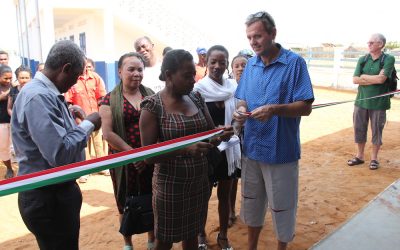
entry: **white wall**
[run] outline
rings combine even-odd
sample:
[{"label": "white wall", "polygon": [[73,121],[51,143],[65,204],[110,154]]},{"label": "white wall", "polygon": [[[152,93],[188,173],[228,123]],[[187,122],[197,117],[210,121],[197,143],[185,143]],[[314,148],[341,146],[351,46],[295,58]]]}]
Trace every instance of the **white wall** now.
[{"label": "white wall", "polygon": [[12,69],[14,69],[20,65],[19,48],[17,27],[16,16],[16,8],[12,0],[1,0],[1,12],[3,24],[1,30],[2,35],[0,41],[0,50],[3,50],[9,53],[9,64]]},{"label": "white wall", "polygon": [[[105,51],[104,27],[103,25],[104,19],[102,10],[91,11],[83,10],[76,10],[76,18],[71,19],[63,25],[55,30],[55,40],[57,41],[67,39],[73,34],[75,43],[79,45],[79,34],[85,32],[86,36],[86,55],[96,61],[105,61],[107,56],[109,56],[110,51]],[[117,53],[112,53],[116,61],[120,57],[119,51],[124,50],[129,42],[126,38],[126,32],[125,35],[123,30],[117,35],[114,33],[106,35],[113,37],[115,41],[119,41],[118,44],[115,44],[115,48],[119,48]],[[133,44],[131,47],[133,48]]]}]

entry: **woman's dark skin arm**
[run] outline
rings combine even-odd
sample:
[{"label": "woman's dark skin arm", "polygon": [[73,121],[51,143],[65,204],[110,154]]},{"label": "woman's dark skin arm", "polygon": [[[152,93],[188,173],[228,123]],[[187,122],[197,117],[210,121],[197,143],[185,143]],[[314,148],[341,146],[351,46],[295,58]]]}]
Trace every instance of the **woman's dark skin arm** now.
[{"label": "woman's dark skin arm", "polygon": [[[133,148],[127,143],[117,134],[113,131],[112,111],[111,110],[110,106],[104,105],[103,104],[100,108],[99,112],[102,120],[102,129],[104,138],[112,148],[118,151],[125,151],[130,150]],[[146,163],[145,165],[144,161],[134,162],[134,166],[137,171],[142,172],[146,167]]]},{"label": "woman's dark skin arm", "polygon": [[[158,142],[159,134],[159,126],[157,117],[152,113],[146,110],[142,110],[139,122],[139,126],[141,135],[141,142],[143,146],[151,145]],[[208,150],[214,146],[210,143],[202,142],[198,142],[194,144],[179,150],[172,151],[172,152],[146,159],[145,162],[148,164],[152,164],[162,162],[175,157],[179,156],[200,157],[207,154]]]},{"label": "woman's dark skin arm", "polygon": [[109,144],[112,148],[118,151],[125,151],[130,150],[133,148],[127,144],[120,136],[113,131],[112,111],[111,110],[110,106],[104,105],[102,105],[99,110],[100,115],[102,120],[102,129],[104,138]]},{"label": "woman's dark skin arm", "polygon": [[12,111],[13,103],[12,105],[13,101],[13,97],[9,96],[8,95],[7,110],[7,111],[10,117],[12,115]]}]

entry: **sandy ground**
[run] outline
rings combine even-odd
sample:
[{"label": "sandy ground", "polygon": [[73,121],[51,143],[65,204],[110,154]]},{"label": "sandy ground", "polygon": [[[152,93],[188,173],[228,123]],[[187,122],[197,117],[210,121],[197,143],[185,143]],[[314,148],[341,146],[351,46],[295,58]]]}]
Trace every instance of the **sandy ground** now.
[{"label": "sandy ground", "polygon": [[[345,163],[354,153],[355,147],[353,142],[352,121],[353,104],[345,104],[314,110],[311,116],[303,118],[301,127],[302,149],[302,157],[300,171],[299,204],[296,233],[294,241],[289,245],[289,249],[307,249],[334,230],[365,205],[385,188],[400,177],[400,161],[397,156],[400,152],[400,100],[393,100],[392,108],[388,113],[388,121],[384,131],[384,143],[380,155],[381,168],[376,171],[368,170],[368,164],[350,168]],[[122,238],[118,232],[118,216],[112,191],[111,178],[98,175],[94,175],[90,178],[88,183],[81,185],[84,201],[81,213],[81,221],[80,244],[81,249],[122,249],[123,243]],[[38,249],[36,241],[23,224],[18,211],[17,202],[17,195],[11,195],[0,198],[0,249]],[[218,249],[215,239],[218,231],[218,218],[217,209],[218,201],[214,190],[209,205],[209,215],[206,228],[210,249]],[[341,92],[324,89],[315,89],[316,103],[322,103],[341,100],[351,100],[355,98],[355,94],[351,92]],[[247,228],[239,220],[229,231],[230,242],[235,249],[246,249],[247,235]],[[260,238],[259,249],[276,249],[276,240],[272,229],[270,213],[266,219],[266,225],[263,230]],[[146,235],[134,236],[135,249],[145,249]],[[5,168],[0,166],[0,179],[4,176]],[[240,187],[238,192],[237,211],[240,207]],[[181,249],[180,245],[176,244],[173,249]],[[365,160],[369,161],[368,154]]]}]

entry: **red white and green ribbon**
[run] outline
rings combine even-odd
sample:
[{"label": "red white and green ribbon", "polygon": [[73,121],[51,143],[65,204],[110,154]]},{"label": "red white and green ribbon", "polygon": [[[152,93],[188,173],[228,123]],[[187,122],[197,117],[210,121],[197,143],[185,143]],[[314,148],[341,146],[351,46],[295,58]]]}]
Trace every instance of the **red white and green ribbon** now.
[{"label": "red white and green ribbon", "polygon": [[[192,144],[212,137],[222,132],[221,128],[216,129],[176,139],[123,152],[107,156],[54,168],[8,179],[0,181],[0,197],[10,194],[30,190],[36,188],[76,179],[83,175],[94,173],[104,170],[114,168],[139,161],[183,148]],[[345,103],[354,102],[355,100],[344,101],[318,104],[312,106],[313,109],[321,108]],[[400,90],[390,92],[367,98],[359,99],[359,101],[387,96],[400,93]]]},{"label": "red white and green ribbon", "polygon": [[325,107],[332,106],[340,104],[348,103],[352,102],[365,100],[379,98],[379,97],[383,97],[391,95],[400,94],[400,90],[395,90],[397,91],[394,91],[378,95],[366,98],[364,98],[356,100],[348,100],[344,101],[334,102],[319,104],[312,105],[312,109],[322,108]]},{"label": "red white and green ribbon", "polygon": [[0,181],[0,197],[10,194],[30,190],[36,188],[59,183],[76,179],[83,175],[94,173],[104,170],[114,168],[139,161],[183,148],[200,141],[208,139],[222,132],[221,128],[208,131],[175,139],[118,153],[112,155],[75,163],[29,174]]}]

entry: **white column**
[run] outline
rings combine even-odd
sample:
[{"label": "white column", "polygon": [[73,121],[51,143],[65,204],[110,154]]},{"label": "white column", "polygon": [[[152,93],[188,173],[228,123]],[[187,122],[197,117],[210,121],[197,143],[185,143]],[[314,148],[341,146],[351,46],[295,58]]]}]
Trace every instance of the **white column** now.
[{"label": "white column", "polygon": [[54,15],[52,1],[45,1],[39,0],[38,7],[39,5],[39,12],[40,18],[39,16],[40,24],[40,38],[42,46],[42,55],[43,61],[46,60],[49,51],[52,46],[54,45],[55,41]]},{"label": "white column", "polygon": [[108,90],[112,90],[116,83],[117,79],[115,79],[115,60],[116,62],[115,53],[115,43],[114,18],[112,8],[111,6],[104,6],[104,16],[103,20],[104,32],[103,37],[104,35],[104,58],[106,65],[106,79],[105,79]]},{"label": "white column", "polygon": [[105,54],[107,58],[106,59],[107,62],[113,61],[115,60],[114,55],[115,41],[114,36],[115,38],[114,25],[114,18],[113,13],[110,7],[108,8],[104,8],[104,19],[103,17],[104,23],[103,21],[104,29],[104,47],[106,54]]}]

